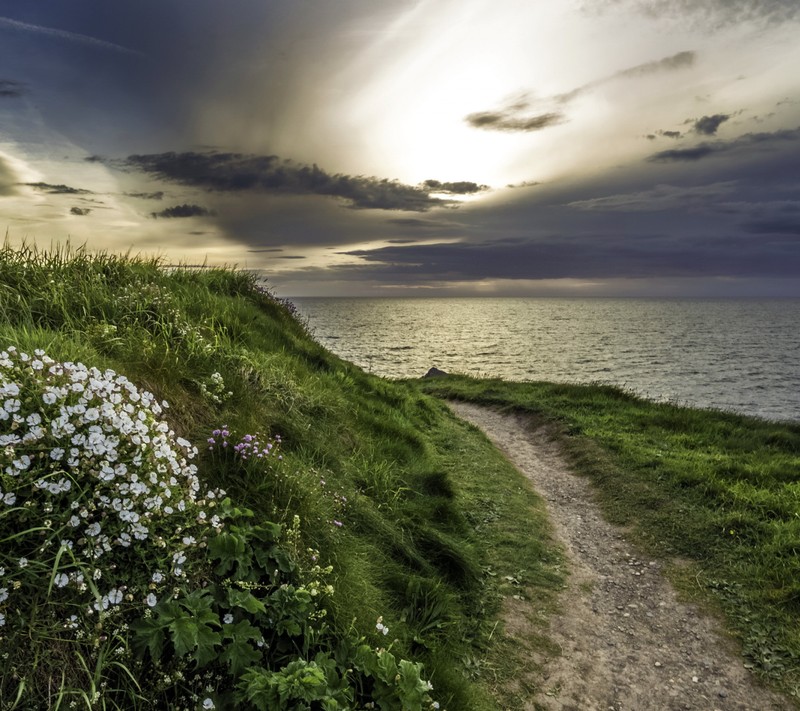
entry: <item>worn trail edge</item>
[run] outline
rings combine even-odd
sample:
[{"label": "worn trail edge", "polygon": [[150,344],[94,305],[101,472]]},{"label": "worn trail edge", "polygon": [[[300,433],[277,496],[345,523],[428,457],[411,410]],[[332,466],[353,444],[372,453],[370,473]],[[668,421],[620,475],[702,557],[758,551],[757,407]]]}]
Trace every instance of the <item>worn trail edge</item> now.
[{"label": "worn trail edge", "polygon": [[[733,644],[719,629],[718,624],[691,605],[679,602],[659,563],[642,558],[625,539],[624,531],[603,520],[588,481],[573,474],[545,429],[533,429],[524,417],[506,414],[470,404],[451,402],[450,406],[457,415],[480,428],[533,484],[546,503],[556,536],[567,553],[570,575],[560,600],[562,612],[552,618],[548,636],[561,650],[561,655],[545,663],[539,689],[526,708],[585,711],[682,710],[754,711],[797,708],[790,700],[760,686],[744,665]],[[525,634],[525,625],[516,620],[506,626],[512,635]]]}]

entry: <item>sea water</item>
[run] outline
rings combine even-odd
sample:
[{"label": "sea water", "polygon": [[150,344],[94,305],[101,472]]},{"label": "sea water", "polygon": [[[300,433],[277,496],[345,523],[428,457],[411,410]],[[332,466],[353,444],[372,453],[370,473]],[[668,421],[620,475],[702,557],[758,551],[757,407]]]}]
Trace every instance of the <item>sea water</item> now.
[{"label": "sea water", "polygon": [[520,381],[529,380],[615,384],[652,400],[735,411],[771,419],[800,421],[800,300],[569,299],[535,298],[398,299],[394,298],[293,298],[316,339],[336,354],[373,373],[390,378],[421,377],[432,365],[445,371]]}]

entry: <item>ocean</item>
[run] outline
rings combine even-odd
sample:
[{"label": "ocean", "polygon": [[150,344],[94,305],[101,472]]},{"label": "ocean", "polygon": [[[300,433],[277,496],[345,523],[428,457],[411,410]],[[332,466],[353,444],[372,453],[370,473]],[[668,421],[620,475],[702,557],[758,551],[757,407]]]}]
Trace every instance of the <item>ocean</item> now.
[{"label": "ocean", "polygon": [[621,386],[651,400],[734,411],[775,420],[800,421],[800,300],[730,300],[527,298],[297,298],[292,300],[318,341],[338,355],[371,372],[389,378],[416,378],[434,366],[445,371],[513,380],[541,380],[576,383],[600,383]]}]

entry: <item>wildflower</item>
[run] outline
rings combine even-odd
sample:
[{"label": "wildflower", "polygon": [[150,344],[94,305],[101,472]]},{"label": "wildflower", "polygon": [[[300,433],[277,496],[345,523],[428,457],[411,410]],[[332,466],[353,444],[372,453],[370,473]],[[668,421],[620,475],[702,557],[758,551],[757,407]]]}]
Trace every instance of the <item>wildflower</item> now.
[{"label": "wildflower", "polygon": [[21,557],[18,561],[18,565],[20,568],[24,568],[28,566],[28,559],[25,557]]},{"label": "wildflower", "polygon": [[214,703],[212,699],[208,697],[203,700],[202,707],[205,710],[211,710],[216,708]]},{"label": "wildflower", "polygon": [[381,615],[377,620],[376,627],[376,631],[381,632],[384,636],[388,635],[389,628],[383,624],[383,619]]},{"label": "wildflower", "polygon": [[108,594],[108,600],[111,605],[116,605],[121,603],[123,598],[123,592],[119,589],[116,588],[111,590]]},{"label": "wildflower", "polygon": [[223,619],[223,623],[226,624],[232,624],[234,619],[232,613],[228,613],[224,615]]},{"label": "wildflower", "polygon": [[5,626],[6,622],[6,619],[4,614],[0,613],[0,627]]},{"label": "wildflower", "polygon": [[56,587],[61,588],[65,587],[69,581],[69,577],[64,573],[60,573],[56,575],[54,580]]},{"label": "wildflower", "polygon": [[149,607],[154,607],[157,603],[157,598],[155,594],[151,592],[151,593],[148,594],[146,598],[146,602]]},{"label": "wildflower", "polygon": [[8,593],[7,588],[0,588],[0,603],[5,602],[8,598]]}]

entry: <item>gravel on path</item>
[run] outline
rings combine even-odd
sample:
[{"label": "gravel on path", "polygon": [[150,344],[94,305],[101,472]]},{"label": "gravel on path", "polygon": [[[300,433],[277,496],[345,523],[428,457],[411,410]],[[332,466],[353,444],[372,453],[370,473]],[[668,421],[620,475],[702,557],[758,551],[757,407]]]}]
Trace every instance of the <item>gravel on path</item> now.
[{"label": "gravel on path", "polygon": [[[603,520],[589,481],[572,473],[558,447],[544,428],[533,427],[527,418],[461,402],[449,402],[449,406],[460,417],[479,427],[526,477],[545,500],[556,538],[566,551],[570,576],[560,599],[561,614],[552,617],[548,637],[561,648],[561,655],[544,663],[544,678],[537,679],[539,691],[525,708],[553,711],[635,711],[652,710],[755,711],[797,708],[793,702],[761,686],[746,668],[732,641],[721,630],[718,623],[691,605],[679,601],[659,562],[647,559],[626,541],[624,530]],[[510,634],[524,633],[525,625],[518,620],[505,620]],[[506,609],[514,614],[521,612],[516,604]]]}]

